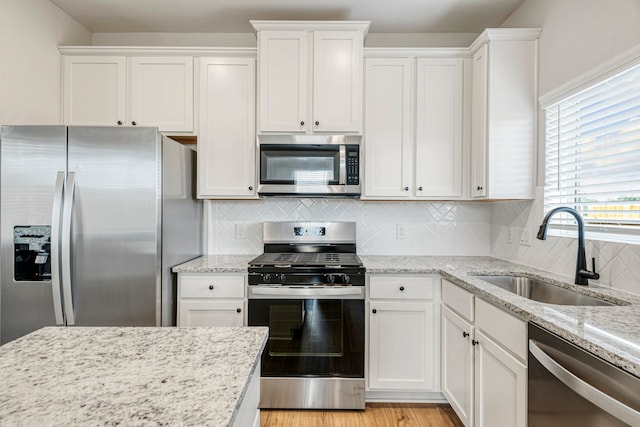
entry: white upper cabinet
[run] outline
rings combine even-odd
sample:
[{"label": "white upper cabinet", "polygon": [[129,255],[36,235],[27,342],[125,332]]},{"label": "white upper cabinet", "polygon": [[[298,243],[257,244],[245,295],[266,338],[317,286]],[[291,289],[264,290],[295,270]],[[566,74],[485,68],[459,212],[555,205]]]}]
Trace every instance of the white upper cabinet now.
[{"label": "white upper cabinet", "polygon": [[464,156],[463,145],[464,126],[463,115],[464,70],[465,60],[460,58],[367,58],[365,64],[365,177],[363,198],[374,199],[454,199],[463,197]]},{"label": "white upper cabinet", "polygon": [[68,125],[123,126],[157,126],[162,132],[193,132],[194,128],[193,98],[194,94],[193,77],[193,57],[140,57],[64,55],[63,60],[64,67],[63,86],[63,122]]},{"label": "white upper cabinet", "polygon": [[387,198],[402,199],[410,197],[409,186],[412,180],[413,172],[412,101],[412,89],[413,61],[408,58],[368,58],[365,62],[365,105],[364,186],[364,196],[368,198]]},{"label": "white upper cabinet", "polygon": [[479,198],[504,199],[530,199],[534,197],[534,165],[537,129],[537,58],[538,46],[537,39],[540,33],[539,29],[491,29],[485,31],[470,48],[473,53],[471,183],[471,196]]},{"label": "white upper cabinet", "polygon": [[282,131],[293,132],[306,130],[310,124],[307,115],[308,92],[307,87],[308,75],[308,41],[309,33],[305,31],[262,31],[259,36],[259,80],[258,84],[260,89],[259,114],[260,130],[264,132],[271,131]]},{"label": "white upper cabinet", "polygon": [[259,72],[258,77],[258,132],[299,132],[303,133],[322,132],[362,133],[362,55],[364,35],[368,28],[368,22],[261,21],[250,21],[257,31]]},{"label": "white upper cabinet", "polygon": [[255,97],[255,58],[200,58],[200,129],[198,139],[198,198],[257,198],[256,187]]},{"label": "white upper cabinet", "polygon": [[134,122],[142,126],[158,126],[160,131],[192,132],[194,128],[193,123],[194,98],[193,81],[193,61],[191,57],[133,57],[129,59],[128,111],[128,124],[133,125]]},{"label": "white upper cabinet", "polygon": [[72,125],[110,126],[123,125],[126,121],[126,58],[118,56],[63,56],[63,124]]}]

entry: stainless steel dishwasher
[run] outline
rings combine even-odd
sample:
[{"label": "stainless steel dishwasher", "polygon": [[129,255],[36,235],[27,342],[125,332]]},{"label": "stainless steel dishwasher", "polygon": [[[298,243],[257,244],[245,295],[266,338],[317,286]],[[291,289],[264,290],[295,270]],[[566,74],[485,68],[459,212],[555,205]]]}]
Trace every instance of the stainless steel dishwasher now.
[{"label": "stainless steel dishwasher", "polygon": [[640,378],[633,375],[613,365],[554,334],[534,324],[529,323],[528,384],[528,427],[573,427],[640,426]]}]

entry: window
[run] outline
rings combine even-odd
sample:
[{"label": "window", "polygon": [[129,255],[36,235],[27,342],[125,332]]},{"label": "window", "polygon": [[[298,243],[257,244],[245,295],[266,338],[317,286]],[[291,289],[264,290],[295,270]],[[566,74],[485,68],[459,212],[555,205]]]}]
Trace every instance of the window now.
[{"label": "window", "polygon": [[[569,206],[580,212],[589,231],[599,233],[594,237],[606,240],[640,241],[640,63],[545,108],[546,118],[546,150],[544,212],[558,206]],[[556,215],[553,226],[555,230],[571,229],[574,223],[571,216]]]}]

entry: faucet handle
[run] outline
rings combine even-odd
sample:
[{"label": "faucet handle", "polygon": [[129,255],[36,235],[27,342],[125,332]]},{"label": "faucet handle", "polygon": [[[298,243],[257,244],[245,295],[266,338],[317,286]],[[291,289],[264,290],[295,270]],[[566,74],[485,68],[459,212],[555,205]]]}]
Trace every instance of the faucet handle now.
[{"label": "faucet handle", "polygon": [[595,280],[598,280],[600,276],[598,272],[597,274],[596,268],[595,257],[592,257],[592,265],[593,271],[592,269],[593,277],[591,277]]}]

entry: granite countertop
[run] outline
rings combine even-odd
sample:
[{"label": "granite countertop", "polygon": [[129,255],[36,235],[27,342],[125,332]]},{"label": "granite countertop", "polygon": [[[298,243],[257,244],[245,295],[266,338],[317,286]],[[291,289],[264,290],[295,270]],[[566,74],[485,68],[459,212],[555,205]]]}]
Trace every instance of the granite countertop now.
[{"label": "granite countertop", "polygon": [[267,328],[188,328],[162,327],[46,327],[0,347],[0,425],[194,425],[227,426],[233,423],[245,394],[249,378],[259,364],[259,357],[267,337]]},{"label": "granite countertop", "polygon": [[[466,256],[372,256],[360,255],[364,265],[370,274],[384,273],[407,274],[436,274],[505,309],[528,321],[532,321],[635,375],[640,377],[640,296],[595,284],[586,287],[573,285],[564,277],[522,265],[490,257]],[[521,297],[474,277],[483,274],[491,275],[514,274],[547,280],[557,285],[623,305],[619,306],[568,306],[544,304]],[[173,272],[247,272],[247,262],[255,255],[214,256],[202,257],[174,267]]]},{"label": "granite countertop", "polygon": [[248,262],[259,255],[257,254],[253,255],[205,255],[175,266],[171,269],[175,273],[216,273],[239,272],[247,272]]},{"label": "granite countertop", "polygon": [[[640,296],[626,292],[594,284],[585,287],[571,284],[564,277],[522,265],[489,257],[388,256],[360,256],[368,273],[423,274],[440,274],[443,278],[464,288],[484,299],[500,306],[526,320],[531,321],[545,328],[635,375],[640,377]],[[516,274],[550,281],[556,285],[618,304],[627,304],[619,306],[569,306],[540,303],[514,294],[475,277],[477,275],[500,275],[502,274],[512,275]]]}]

